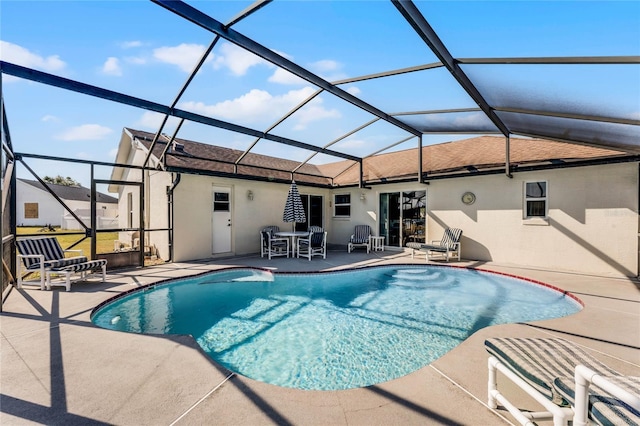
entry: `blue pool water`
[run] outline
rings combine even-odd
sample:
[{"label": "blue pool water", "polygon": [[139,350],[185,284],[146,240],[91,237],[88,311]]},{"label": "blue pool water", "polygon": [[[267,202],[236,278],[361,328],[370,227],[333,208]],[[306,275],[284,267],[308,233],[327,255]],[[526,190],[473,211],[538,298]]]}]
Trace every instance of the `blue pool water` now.
[{"label": "blue pool water", "polygon": [[211,358],[233,371],[254,379],[282,386],[304,389],[333,390],[367,386],[403,376],[429,364],[455,347],[477,330],[492,325],[555,318],[579,312],[581,304],[559,291],[523,280],[475,270],[443,267],[392,266],[340,272],[305,274],[273,274],[264,270],[234,269],[163,283],[124,295],[98,308],[91,317],[96,325],[109,329],[139,333],[190,334]]}]

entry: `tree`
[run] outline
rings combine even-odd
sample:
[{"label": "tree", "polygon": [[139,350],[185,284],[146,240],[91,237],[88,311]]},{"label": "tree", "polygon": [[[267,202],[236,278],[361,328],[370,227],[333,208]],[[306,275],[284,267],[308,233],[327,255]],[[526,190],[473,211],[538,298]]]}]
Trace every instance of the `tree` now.
[{"label": "tree", "polygon": [[46,176],[42,179],[47,183],[49,183],[67,186],[81,186],[79,182],[75,181],[74,179],[70,177],[66,177],[66,178],[59,175],[58,175],[54,177]]}]

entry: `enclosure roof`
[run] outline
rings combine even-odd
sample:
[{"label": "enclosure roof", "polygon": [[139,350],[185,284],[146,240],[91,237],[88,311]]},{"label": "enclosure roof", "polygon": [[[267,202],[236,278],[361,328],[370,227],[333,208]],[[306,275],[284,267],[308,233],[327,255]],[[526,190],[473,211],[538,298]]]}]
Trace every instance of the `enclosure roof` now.
[{"label": "enclosure roof", "polygon": [[[640,6],[635,2],[454,2],[395,0],[386,1],[234,2],[193,2],[154,0],[150,2],[124,2],[112,10],[101,9],[100,2],[55,2],[62,18],[77,8],[83,14],[102,13],[100,22],[68,21],[66,30],[75,35],[73,45],[87,55],[109,43],[120,43],[129,53],[109,54],[98,78],[90,67],[85,75],[46,70],[47,60],[57,65],[53,55],[38,62],[6,57],[19,49],[4,49],[0,70],[8,75],[123,105],[127,113],[106,111],[100,103],[82,108],[76,98],[51,98],[70,109],[69,122],[81,111],[93,111],[96,120],[77,128],[104,130],[101,120],[119,120],[119,124],[108,128],[141,127],[150,132],[146,146],[162,161],[162,152],[174,136],[181,141],[199,140],[216,145],[201,152],[167,156],[166,168],[204,170],[210,167],[202,162],[215,156],[218,172],[284,180],[293,173],[308,173],[311,182],[322,185],[350,182],[364,160],[370,164],[365,180],[418,173],[418,157],[405,158],[416,170],[372,169],[376,154],[398,151],[414,156],[422,146],[469,137],[463,150],[423,149],[425,173],[432,174],[469,166],[468,152],[485,152],[488,139],[471,136],[531,137],[525,145],[540,153],[560,143],[569,143],[567,151],[552,154],[567,161],[585,155],[579,145],[640,155]],[[29,33],[30,17],[10,16],[5,13],[21,6],[11,3],[3,12],[3,29],[16,37]],[[484,160],[475,167],[520,162],[519,148],[513,148],[509,159],[504,142],[497,142],[489,149],[503,152]],[[109,40],[91,44],[88,30],[104,35],[103,24],[128,42]],[[3,99],[20,105],[22,93],[3,80]],[[51,20],[51,36],[34,41],[49,50],[55,43],[57,20]],[[44,101],[30,103],[33,109],[56,103]],[[121,25],[132,18],[150,25]],[[11,147],[8,132],[3,128],[3,140]],[[30,139],[29,131],[21,131],[22,139]],[[106,79],[108,71],[121,78]],[[283,159],[271,165],[271,157]],[[430,158],[437,153],[448,158]],[[130,110],[143,110],[143,116]]]}]

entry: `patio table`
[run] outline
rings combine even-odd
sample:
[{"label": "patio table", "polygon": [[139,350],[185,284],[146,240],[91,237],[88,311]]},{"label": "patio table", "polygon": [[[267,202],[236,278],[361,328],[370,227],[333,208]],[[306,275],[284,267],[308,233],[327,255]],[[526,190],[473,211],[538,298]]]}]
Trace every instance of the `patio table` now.
[{"label": "patio table", "polygon": [[293,257],[295,254],[295,249],[296,239],[299,237],[306,236],[310,235],[308,231],[279,231],[274,233],[276,236],[281,237],[286,237],[290,238],[290,242],[291,256]]}]

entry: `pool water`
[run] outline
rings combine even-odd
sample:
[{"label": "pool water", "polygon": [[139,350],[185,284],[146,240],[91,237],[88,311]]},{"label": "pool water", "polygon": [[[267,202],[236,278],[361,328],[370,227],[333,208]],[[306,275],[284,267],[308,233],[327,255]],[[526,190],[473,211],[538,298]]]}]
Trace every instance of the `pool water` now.
[{"label": "pool water", "polygon": [[454,348],[477,330],[491,325],[557,318],[578,312],[582,307],[576,300],[552,288],[501,275],[462,268],[393,266],[339,272],[303,274],[274,274],[268,271],[252,269],[233,269],[160,284],[128,294],[98,308],[91,317],[96,325],[109,329],[139,333],[191,334],[210,357],[230,370],[253,379],[281,386],[303,389],[334,390],[367,386],[404,376],[429,364]]}]

